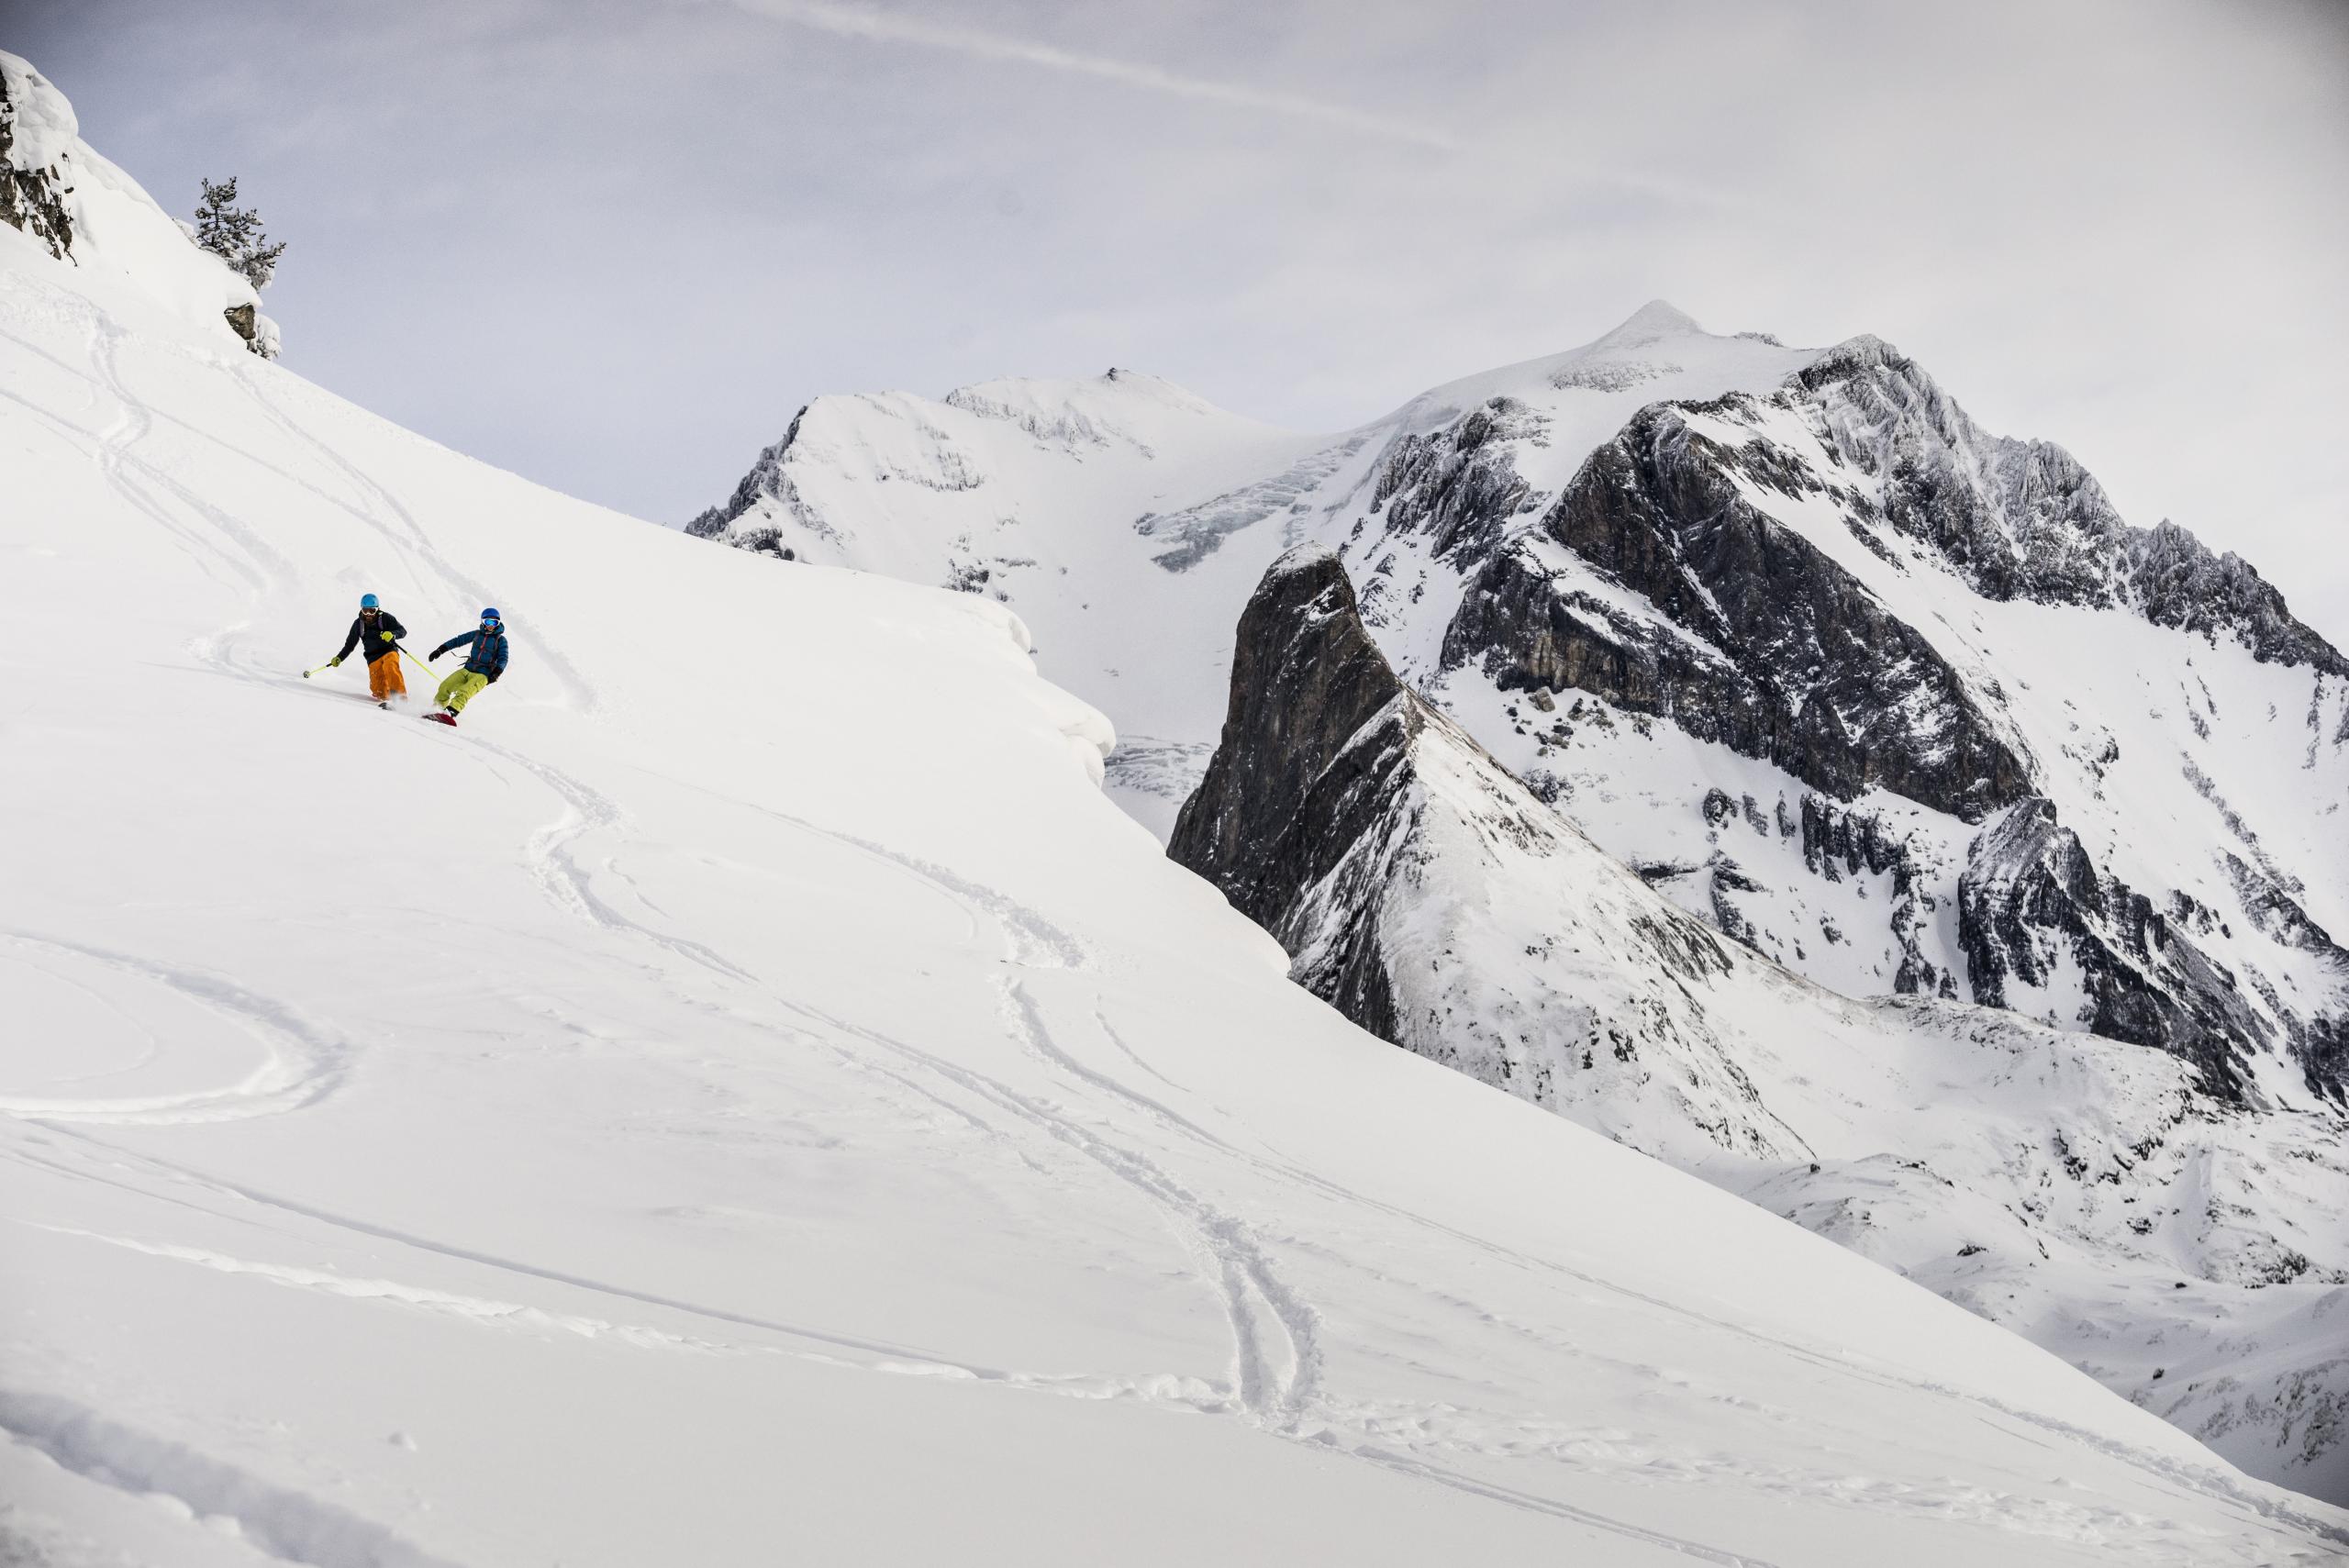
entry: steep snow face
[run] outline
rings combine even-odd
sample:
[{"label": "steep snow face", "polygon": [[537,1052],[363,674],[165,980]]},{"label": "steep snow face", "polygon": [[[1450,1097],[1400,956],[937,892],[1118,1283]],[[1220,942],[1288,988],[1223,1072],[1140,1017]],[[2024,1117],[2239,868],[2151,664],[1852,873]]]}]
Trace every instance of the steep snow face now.
[{"label": "steep snow face", "polygon": [[[26,234],[54,256],[128,282],[179,317],[209,334],[256,343],[273,355],[279,337],[274,323],[259,315],[259,295],[250,284],[218,258],[195,245],[185,231],[129,177],[81,139],[77,117],[66,98],[23,58],[0,50],[0,220]],[[250,325],[241,330],[232,324],[232,317]]]},{"label": "steep snow face", "polygon": [[1306,546],[1277,562],[1241,617],[1230,716],[1201,789],[1186,806],[1170,849],[1283,940],[1298,982],[1395,1042],[1737,1191],[2038,1341],[2261,1473],[2330,1497],[2349,1495],[2349,1362],[2325,1321],[2349,1307],[2349,1268],[2336,1219],[2349,1195],[2349,1157],[2332,1118],[2302,1112],[2232,1113],[2198,1093],[2185,1063],[2128,1044],[2059,1033],[2006,1014],[1923,997],[1856,1002],[1820,989],[1725,939],[1606,854],[1395,676],[1363,629],[1343,569],[1330,552]]},{"label": "steep snow face", "polygon": [[[1083,760],[1107,740],[1097,715],[1037,677],[1015,616],[986,599],[819,567],[784,569],[551,495],[372,418],[12,231],[0,233],[0,425],[12,504],[0,517],[0,616],[42,659],[0,712],[0,818],[16,825],[0,885],[0,1204],[11,1246],[0,1321],[0,1555],[63,1562],[764,1564],[783,1540],[810,1561],[1428,1562],[1676,1563],[2281,1563],[2338,1554],[2349,1517],[2244,1477],[2042,1351],[1742,1203],[1359,1032],[1286,981],[1278,950],[1102,799]],[[354,665],[300,679],[337,645],[360,591],[381,593],[427,647],[495,602],[512,629],[514,664],[451,732],[360,701]]]}]

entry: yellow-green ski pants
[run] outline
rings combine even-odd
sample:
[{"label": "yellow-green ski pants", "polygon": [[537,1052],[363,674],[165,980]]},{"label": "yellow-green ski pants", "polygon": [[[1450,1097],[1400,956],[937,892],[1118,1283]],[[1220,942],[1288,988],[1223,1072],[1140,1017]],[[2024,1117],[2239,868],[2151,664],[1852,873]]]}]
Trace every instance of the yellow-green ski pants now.
[{"label": "yellow-green ski pants", "polygon": [[435,700],[440,706],[452,711],[462,711],[470,700],[488,684],[487,675],[461,668],[445,678],[437,690]]}]

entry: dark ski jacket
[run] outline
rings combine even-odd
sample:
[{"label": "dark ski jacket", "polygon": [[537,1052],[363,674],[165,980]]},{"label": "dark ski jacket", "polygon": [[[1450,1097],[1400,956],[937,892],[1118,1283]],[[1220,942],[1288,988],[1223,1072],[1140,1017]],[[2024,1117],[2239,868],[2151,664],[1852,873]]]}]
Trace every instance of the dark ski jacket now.
[{"label": "dark ski jacket", "polygon": [[405,638],[407,630],[389,611],[381,611],[375,616],[373,624],[370,627],[365,611],[354,619],[345,642],[337,656],[338,661],[348,657],[355,647],[362,647],[369,664],[395,653],[395,644],[383,641],[381,633],[389,631],[396,638]]},{"label": "dark ski jacket", "polygon": [[499,678],[507,665],[508,654],[507,639],[502,630],[491,632],[475,629],[450,639],[434,651],[431,657],[436,659],[442,653],[455,648],[471,644],[472,650],[463,666],[465,670],[484,674],[492,684]]}]

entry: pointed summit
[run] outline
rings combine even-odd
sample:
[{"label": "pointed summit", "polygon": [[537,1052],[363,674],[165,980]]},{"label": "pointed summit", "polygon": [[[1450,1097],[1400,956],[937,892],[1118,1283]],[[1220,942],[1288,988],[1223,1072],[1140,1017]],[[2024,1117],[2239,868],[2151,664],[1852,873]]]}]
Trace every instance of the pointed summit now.
[{"label": "pointed summit", "polygon": [[1621,347],[1653,340],[1670,336],[1706,335],[1703,328],[1691,317],[1668,302],[1659,298],[1648,302],[1625,321],[1598,340],[1602,343]]}]

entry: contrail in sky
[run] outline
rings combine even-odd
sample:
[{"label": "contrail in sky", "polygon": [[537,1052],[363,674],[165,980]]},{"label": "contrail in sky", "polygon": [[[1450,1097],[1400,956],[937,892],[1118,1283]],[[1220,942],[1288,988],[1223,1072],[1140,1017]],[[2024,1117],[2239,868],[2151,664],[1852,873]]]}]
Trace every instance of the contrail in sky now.
[{"label": "contrail in sky", "polygon": [[1174,73],[1146,65],[1077,52],[1015,38],[941,25],[891,13],[819,0],[733,0],[744,10],[840,36],[941,50],[977,59],[1018,63],[1091,77],[1174,95],[1257,109],[1435,150],[1464,151],[1463,142],[1431,128],[1298,95]]}]

